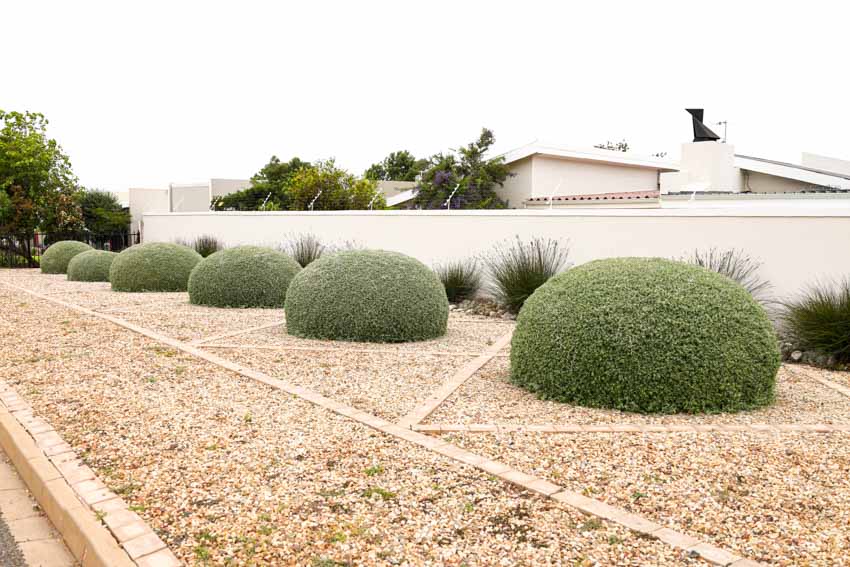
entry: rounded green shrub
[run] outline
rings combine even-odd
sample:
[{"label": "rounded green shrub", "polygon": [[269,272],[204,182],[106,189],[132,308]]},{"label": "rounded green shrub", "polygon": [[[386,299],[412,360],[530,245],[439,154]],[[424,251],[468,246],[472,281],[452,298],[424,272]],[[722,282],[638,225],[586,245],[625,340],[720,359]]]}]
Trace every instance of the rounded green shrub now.
[{"label": "rounded green shrub", "polygon": [[283,307],[287,290],[292,280],[301,267],[296,261],[284,253],[267,248],[252,246],[240,246],[215,252],[198,263],[192,271],[188,283],[188,290],[191,303],[221,307]]},{"label": "rounded green shrub", "polygon": [[78,254],[91,250],[93,248],[85,243],[77,241],[66,240],[57,242],[48,247],[41,256],[40,262],[41,272],[49,274],[66,274],[68,265],[72,258]]},{"label": "rounded green shrub", "polygon": [[88,250],[77,255],[72,258],[68,265],[67,272],[67,280],[72,281],[103,282],[108,282],[110,269],[113,259],[119,255],[113,252],[100,250]]},{"label": "rounded green shrub", "polygon": [[399,253],[376,250],[352,250],[322,256],[308,265],[293,280],[287,293],[285,307],[288,332],[294,336],[322,339],[376,342],[399,342],[431,339],[445,334],[448,315],[448,302],[444,288],[436,274],[418,260]]},{"label": "rounded green shrub", "polygon": [[124,250],[113,260],[109,275],[109,280],[114,291],[131,292],[143,292],[150,291],[167,292],[186,291],[189,277],[192,270],[203,257],[192,249],[178,244],[157,242],[136,245]]},{"label": "rounded green shrub", "polygon": [[740,411],[772,403],[780,357],[776,336],[766,312],[741,285],[719,274],[697,266],[657,258],[617,258],[591,262],[550,279],[529,298],[519,314],[511,351],[511,381],[547,399],[593,406],[648,413]]}]

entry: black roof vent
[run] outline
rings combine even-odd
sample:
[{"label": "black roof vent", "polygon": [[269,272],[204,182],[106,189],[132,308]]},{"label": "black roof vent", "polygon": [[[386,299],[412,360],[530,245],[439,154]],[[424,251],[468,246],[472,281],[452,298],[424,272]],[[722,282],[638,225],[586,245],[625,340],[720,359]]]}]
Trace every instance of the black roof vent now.
[{"label": "black roof vent", "polygon": [[703,119],[704,109],[685,109],[692,117],[694,137],[694,142],[718,141],[721,138],[716,134],[703,123]]}]

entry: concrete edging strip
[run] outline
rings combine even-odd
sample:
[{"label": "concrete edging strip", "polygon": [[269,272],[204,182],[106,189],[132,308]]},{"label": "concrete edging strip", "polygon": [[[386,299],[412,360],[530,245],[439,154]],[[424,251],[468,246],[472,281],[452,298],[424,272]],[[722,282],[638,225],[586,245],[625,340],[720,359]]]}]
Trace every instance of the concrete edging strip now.
[{"label": "concrete edging strip", "polygon": [[[409,425],[394,424],[378,417],[324,396],[308,388],[297,386],[217,356],[192,345],[163,335],[129,322],[4,282],[6,286],[65,307],[69,309],[105,320],[246,377],[283,391],[379,431],[410,442],[461,463],[466,464],[527,490],[577,509],[586,514],[593,515],[618,524],[644,535],[657,539],[716,565],[727,566],[761,565],[728,551],[671,529],[621,509],[571,491],[553,483],[522,472],[507,465],[474,453],[440,439],[412,430]],[[507,338],[506,345],[511,336],[507,335],[497,342]],[[497,352],[495,343],[490,351]]]},{"label": "concrete edging strip", "polygon": [[421,404],[399,420],[398,425],[411,428],[425,419],[473,375],[510,343],[514,331],[512,329],[497,340],[483,353],[462,367],[432,395]]}]

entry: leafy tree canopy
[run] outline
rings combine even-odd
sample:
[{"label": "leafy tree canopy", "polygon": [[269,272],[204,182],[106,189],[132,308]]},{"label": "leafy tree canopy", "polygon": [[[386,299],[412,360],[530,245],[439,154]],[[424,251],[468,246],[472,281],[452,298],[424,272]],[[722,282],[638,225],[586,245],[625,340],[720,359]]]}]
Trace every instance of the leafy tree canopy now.
[{"label": "leafy tree canopy", "polygon": [[7,111],[0,110],[0,215],[0,233],[11,234],[26,238],[32,235],[37,229],[56,233],[76,231],[82,228],[82,214],[77,201],[80,191],[69,160],[55,140],[48,137],[46,131],[48,121],[41,113]]},{"label": "leafy tree canopy", "polygon": [[214,204],[216,210],[286,210],[289,206],[289,200],[288,185],[293,175],[301,169],[311,167],[310,163],[295,157],[288,162],[283,162],[276,156],[272,156],[269,162],[257,173],[251,178],[251,186],[243,190],[218,198]]},{"label": "leafy tree canopy", "polygon": [[103,239],[115,234],[125,232],[130,222],[130,214],[122,206],[115,196],[109,192],[97,190],[87,190],[80,193],[79,202],[85,227],[95,239]]},{"label": "leafy tree canopy", "polygon": [[416,159],[408,150],[400,150],[389,154],[382,162],[376,163],[366,170],[364,177],[368,179],[391,181],[415,181],[417,175],[429,166],[429,161],[426,159]]},{"label": "leafy tree canopy", "polygon": [[310,210],[312,203],[312,210],[354,210],[373,209],[383,209],[386,205],[383,195],[378,192],[376,180],[358,179],[350,173],[336,166],[333,159],[325,161],[319,161],[311,167],[298,170],[292,177],[289,184],[290,210]]},{"label": "leafy tree canopy", "polygon": [[446,208],[446,202],[451,198],[450,208],[492,209],[506,207],[506,203],[495,194],[496,185],[502,186],[511,173],[502,156],[485,160],[484,155],[496,140],[491,130],[484,128],[477,140],[460,149],[434,155],[429,159],[429,167],[423,171],[412,206],[421,208],[432,209]]}]

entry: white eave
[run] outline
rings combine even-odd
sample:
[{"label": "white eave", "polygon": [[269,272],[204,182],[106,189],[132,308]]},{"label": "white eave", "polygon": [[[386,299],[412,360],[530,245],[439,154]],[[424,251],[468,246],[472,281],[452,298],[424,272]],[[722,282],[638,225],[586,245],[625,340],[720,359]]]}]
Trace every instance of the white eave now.
[{"label": "white eave", "polygon": [[735,166],[743,170],[795,180],[815,186],[820,186],[846,190],[850,190],[850,176],[786,163],[740,155],[735,155]]},{"label": "white eave", "polygon": [[629,167],[647,168],[665,171],[679,171],[678,163],[666,160],[616,151],[597,148],[567,148],[536,144],[529,144],[502,154],[506,165],[533,155],[538,155],[589,162],[605,163]]},{"label": "white eave", "polygon": [[394,206],[410,200],[415,197],[415,193],[414,189],[409,189],[386,199],[387,206]]}]

